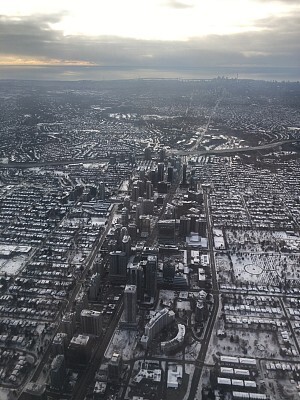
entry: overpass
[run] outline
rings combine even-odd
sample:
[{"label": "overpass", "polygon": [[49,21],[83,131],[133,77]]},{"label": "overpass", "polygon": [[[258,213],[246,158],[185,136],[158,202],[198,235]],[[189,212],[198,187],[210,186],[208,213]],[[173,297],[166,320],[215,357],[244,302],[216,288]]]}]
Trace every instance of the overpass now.
[{"label": "overpass", "polygon": [[173,154],[183,156],[191,156],[195,155],[198,156],[217,155],[221,155],[241,153],[246,153],[258,151],[268,149],[272,149],[280,146],[286,144],[290,143],[291,144],[300,141],[300,139],[287,139],[281,141],[268,143],[263,145],[244,147],[234,148],[220,149],[198,150],[176,150],[171,153]]}]

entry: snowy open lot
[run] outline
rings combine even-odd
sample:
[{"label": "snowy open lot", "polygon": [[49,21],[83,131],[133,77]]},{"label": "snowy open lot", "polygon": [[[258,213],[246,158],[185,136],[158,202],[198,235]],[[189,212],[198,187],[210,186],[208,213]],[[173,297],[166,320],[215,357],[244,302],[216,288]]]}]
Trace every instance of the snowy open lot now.
[{"label": "snowy open lot", "polygon": [[249,283],[261,285],[281,285],[286,284],[293,287],[299,285],[300,271],[300,257],[298,247],[300,241],[299,237],[290,235],[285,232],[251,231],[231,231],[227,230],[226,233],[229,255],[216,255],[216,263],[220,282],[223,283],[245,284]]}]

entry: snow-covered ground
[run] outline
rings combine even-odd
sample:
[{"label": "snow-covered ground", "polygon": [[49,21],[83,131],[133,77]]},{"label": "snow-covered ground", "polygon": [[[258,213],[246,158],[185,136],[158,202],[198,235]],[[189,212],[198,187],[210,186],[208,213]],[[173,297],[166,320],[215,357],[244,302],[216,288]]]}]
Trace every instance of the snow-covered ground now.
[{"label": "snow-covered ground", "polygon": [[122,355],[123,360],[129,360],[135,357],[144,356],[144,351],[142,350],[140,351],[136,348],[138,343],[138,335],[137,331],[121,329],[117,329],[114,334],[105,353],[105,358],[110,359],[113,353],[118,353]]}]

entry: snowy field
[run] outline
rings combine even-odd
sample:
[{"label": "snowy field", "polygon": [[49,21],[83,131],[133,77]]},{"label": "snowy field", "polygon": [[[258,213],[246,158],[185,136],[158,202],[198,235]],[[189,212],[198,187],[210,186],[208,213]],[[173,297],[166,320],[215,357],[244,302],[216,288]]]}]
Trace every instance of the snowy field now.
[{"label": "snowy field", "polygon": [[228,245],[229,256],[216,254],[216,264],[220,283],[226,283],[243,284],[247,283],[261,285],[278,285],[286,283],[293,287],[298,286],[300,277],[300,238],[292,233],[249,230],[243,231],[238,230],[234,231],[226,230],[226,241]]},{"label": "snowy field", "polygon": [[15,275],[24,267],[28,257],[24,255],[16,255],[8,259],[0,259],[0,274],[2,275],[6,274],[9,276],[13,276]]},{"label": "snowy field", "polygon": [[236,280],[241,283],[253,283],[263,285],[277,285],[280,283],[284,283],[286,280],[290,282],[291,286],[298,285],[300,275],[299,256],[268,253],[244,253],[239,255],[235,254],[231,255],[232,265],[233,263],[233,270]]},{"label": "snowy field", "polygon": [[145,353],[144,353],[143,349],[140,353],[136,348],[138,341],[138,335],[137,331],[133,331],[127,330],[117,329],[114,334],[105,353],[105,358],[110,359],[115,352],[121,354],[123,360],[129,360],[135,357],[143,357]]},{"label": "snowy field", "polygon": [[252,230],[242,230],[244,231],[236,230],[226,230],[226,236],[227,242],[231,251],[235,252],[239,251],[254,252],[271,252],[276,251],[278,252],[279,248],[283,249],[286,251],[296,252],[300,253],[300,237],[295,234],[282,231],[278,231]]}]

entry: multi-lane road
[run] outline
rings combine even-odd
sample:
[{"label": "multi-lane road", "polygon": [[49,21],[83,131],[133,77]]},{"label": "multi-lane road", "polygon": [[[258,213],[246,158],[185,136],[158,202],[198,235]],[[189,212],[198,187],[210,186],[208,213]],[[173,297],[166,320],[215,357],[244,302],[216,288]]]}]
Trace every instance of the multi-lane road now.
[{"label": "multi-lane road", "polygon": [[72,400],[83,400],[87,392],[88,387],[92,382],[94,378],[95,374],[101,363],[103,357],[119,321],[122,314],[123,308],[123,302],[122,299],[103,337],[99,339],[99,343],[96,348],[88,364],[81,377],[76,384],[73,393]]},{"label": "multi-lane road", "polygon": [[268,143],[256,146],[242,147],[233,148],[219,149],[199,150],[192,148],[193,149],[173,151],[173,153],[182,156],[200,156],[217,155],[221,155],[241,153],[246,153],[263,150],[271,149],[276,148],[285,144],[289,144],[296,143],[300,141],[300,139],[288,139],[279,141]]},{"label": "multi-lane road", "polygon": [[[241,153],[246,153],[263,150],[271,149],[279,147],[285,144],[289,144],[296,143],[300,141],[300,139],[287,139],[275,142],[272,142],[256,146],[232,148],[220,149],[198,150],[198,148],[202,140],[207,128],[205,127],[203,131],[197,140],[195,145],[191,148],[186,150],[179,150],[173,149],[168,151],[174,155],[183,156],[197,156],[220,155],[232,154]],[[85,159],[64,160],[44,161],[18,162],[0,163],[0,169],[10,169],[14,168],[21,169],[25,169],[39,167],[43,167],[64,165],[77,164],[75,165],[87,163],[90,164],[105,162],[109,161],[109,158],[104,158],[90,159]]]},{"label": "multi-lane road", "polygon": [[200,351],[197,358],[197,362],[192,379],[188,400],[193,400],[195,399],[204,364],[208,348],[210,341],[217,317],[218,313],[220,300],[219,299],[219,292],[217,276],[215,264],[214,245],[211,216],[209,208],[209,195],[207,191],[208,190],[204,190],[204,204],[206,216],[207,226],[208,242],[210,259],[210,263],[212,278],[212,282],[213,306],[206,325]]}]

